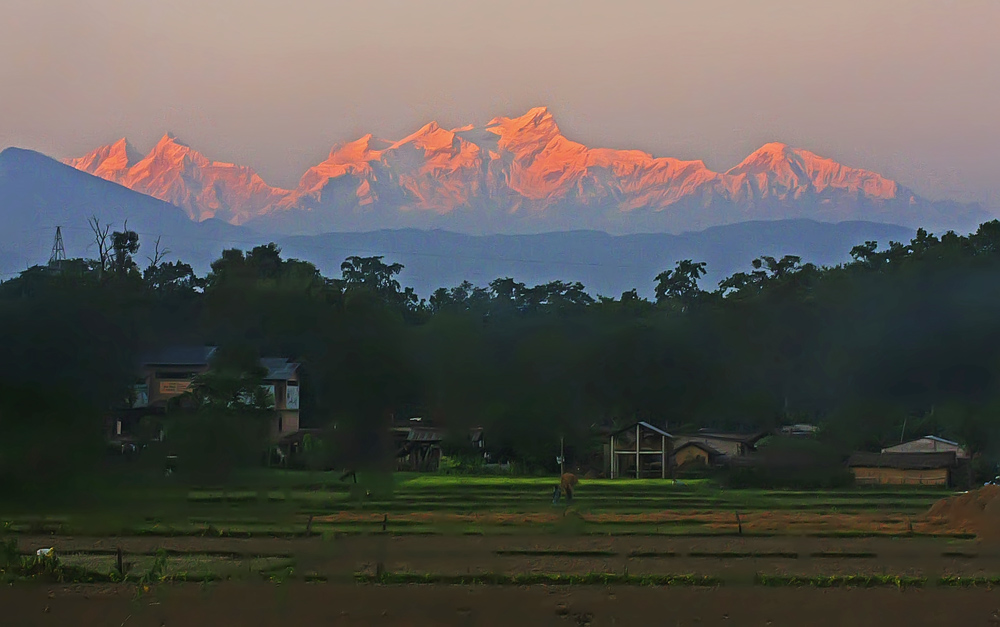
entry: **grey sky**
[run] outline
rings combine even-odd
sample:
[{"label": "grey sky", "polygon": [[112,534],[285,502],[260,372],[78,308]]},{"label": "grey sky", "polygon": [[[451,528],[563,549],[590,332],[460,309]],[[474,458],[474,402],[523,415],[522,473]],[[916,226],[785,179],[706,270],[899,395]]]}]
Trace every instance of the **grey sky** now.
[{"label": "grey sky", "polygon": [[291,187],[306,168],[323,159],[332,144],[368,133],[397,139],[434,118],[447,127],[521,113],[532,106],[549,105],[566,136],[593,146],[642,149],[659,156],[704,159],[711,168],[726,169],[766,141],[783,141],[850,164],[879,171],[930,197],[977,200],[1000,209],[1000,2],[993,0],[684,1],[650,0],[368,0],[351,2],[292,0],[2,0],[0,7],[0,146],[21,145],[59,158],[80,154],[125,135],[144,152],[168,129],[211,158],[251,165],[271,184]]}]

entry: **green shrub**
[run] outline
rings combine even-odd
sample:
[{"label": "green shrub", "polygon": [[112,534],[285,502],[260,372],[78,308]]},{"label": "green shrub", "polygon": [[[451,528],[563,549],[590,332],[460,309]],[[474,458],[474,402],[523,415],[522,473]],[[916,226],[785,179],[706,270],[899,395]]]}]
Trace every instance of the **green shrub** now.
[{"label": "green shrub", "polygon": [[195,482],[221,483],[229,479],[235,471],[258,466],[268,445],[270,416],[267,412],[242,412],[209,409],[188,413],[175,413],[166,420],[165,444],[177,457],[177,470],[179,475]]},{"label": "green shrub", "polygon": [[834,447],[816,440],[785,437],[771,437],[766,446],[750,457],[741,458],[727,469],[721,478],[723,484],[731,488],[755,488],[768,489],[783,488],[806,489],[836,489],[854,486],[854,474],[844,465],[842,457]]},{"label": "green shrub", "polygon": [[0,539],[0,569],[4,569],[8,567],[19,563],[20,557],[16,539],[11,538]]},{"label": "green shrub", "polygon": [[722,477],[722,484],[729,488],[749,488],[772,489],[786,488],[803,489],[836,489],[854,486],[854,476],[849,470],[841,466],[793,468],[755,466],[739,466],[730,468]]}]

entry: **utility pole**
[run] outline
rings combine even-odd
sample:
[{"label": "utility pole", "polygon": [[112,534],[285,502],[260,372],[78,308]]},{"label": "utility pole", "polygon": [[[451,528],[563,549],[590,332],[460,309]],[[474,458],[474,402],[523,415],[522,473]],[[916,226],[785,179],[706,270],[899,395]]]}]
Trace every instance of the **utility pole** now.
[{"label": "utility pole", "polygon": [[49,262],[48,262],[50,266],[57,267],[66,259],[66,255],[63,238],[61,232],[61,226],[57,226]]}]

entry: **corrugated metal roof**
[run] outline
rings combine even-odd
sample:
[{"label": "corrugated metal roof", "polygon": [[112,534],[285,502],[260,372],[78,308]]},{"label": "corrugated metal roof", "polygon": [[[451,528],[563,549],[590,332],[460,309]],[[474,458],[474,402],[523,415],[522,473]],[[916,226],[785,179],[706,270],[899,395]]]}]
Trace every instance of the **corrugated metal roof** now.
[{"label": "corrugated metal roof", "polygon": [[408,435],[407,440],[411,441],[428,442],[439,442],[444,439],[445,433],[443,430],[432,428],[412,428]]},{"label": "corrugated metal roof", "polygon": [[286,358],[274,357],[260,359],[261,365],[269,371],[264,377],[265,380],[282,381],[291,379],[298,368],[300,364],[293,362]]},{"label": "corrugated metal roof", "polygon": [[693,437],[731,441],[746,443],[754,443],[764,438],[767,434],[763,432],[751,433],[736,433],[716,432],[706,429],[700,429],[697,433],[688,435],[688,437]]},{"label": "corrugated metal roof", "polygon": [[617,435],[633,429],[638,425],[655,432],[665,437],[673,438],[674,436],[659,428],[643,421],[638,421],[615,431],[610,435]]},{"label": "corrugated metal roof", "polygon": [[144,356],[140,362],[144,365],[168,365],[172,366],[207,365],[218,348],[214,346],[171,346],[150,353]]},{"label": "corrugated metal roof", "polygon": [[959,446],[959,443],[954,441],[949,440],[936,436],[928,435],[918,439],[927,439],[938,442],[954,446]]},{"label": "corrugated metal roof", "polygon": [[954,451],[945,451],[943,452],[896,453],[882,453],[858,452],[851,455],[848,461],[848,467],[866,467],[908,469],[932,469],[956,466],[957,457]]},{"label": "corrugated metal roof", "polygon": [[691,440],[677,447],[674,451],[676,452],[688,447],[697,447],[714,456],[722,456],[725,454],[705,443],[694,440]]}]

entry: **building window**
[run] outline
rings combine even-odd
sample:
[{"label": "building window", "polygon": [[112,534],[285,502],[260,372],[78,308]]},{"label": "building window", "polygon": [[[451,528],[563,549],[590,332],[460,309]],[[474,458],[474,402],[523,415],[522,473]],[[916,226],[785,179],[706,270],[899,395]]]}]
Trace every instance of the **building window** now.
[{"label": "building window", "polygon": [[285,398],[286,396],[285,408],[292,410],[299,410],[299,386],[297,381],[288,381],[286,385],[286,391]]},{"label": "building window", "polygon": [[182,372],[160,371],[156,371],[156,379],[169,380],[181,380],[192,379],[196,376],[196,372]]}]

